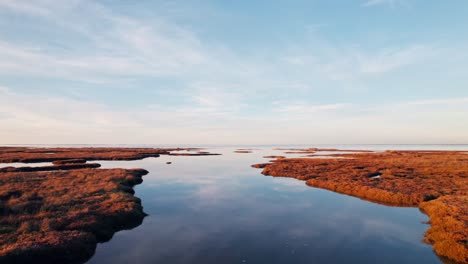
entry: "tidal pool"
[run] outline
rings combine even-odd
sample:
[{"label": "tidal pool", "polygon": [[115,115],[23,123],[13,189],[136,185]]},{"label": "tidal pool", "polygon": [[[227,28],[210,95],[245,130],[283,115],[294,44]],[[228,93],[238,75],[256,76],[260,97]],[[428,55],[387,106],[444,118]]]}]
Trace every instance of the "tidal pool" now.
[{"label": "tidal pool", "polygon": [[421,241],[427,227],[427,217],[416,208],[390,207],[369,202],[360,199],[306,186],[304,182],[289,178],[276,178],[263,176],[260,170],[249,165],[269,161],[262,156],[270,155],[301,156],[297,155],[285,155],[283,151],[257,147],[252,153],[234,153],[235,148],[214,148],[207,151],[224,154],[220,156],[164,156],[136,161],[97,161],[104,168],[144,168],[150,172],[144,179],[143,183],[135,187],[137,197],[141,198],[147,216],[142,224],[135,229],[118,232],[110,241],[98,245],[95,255],[86,263],[206,263],[412,263],[441,263],[429,246]]}]

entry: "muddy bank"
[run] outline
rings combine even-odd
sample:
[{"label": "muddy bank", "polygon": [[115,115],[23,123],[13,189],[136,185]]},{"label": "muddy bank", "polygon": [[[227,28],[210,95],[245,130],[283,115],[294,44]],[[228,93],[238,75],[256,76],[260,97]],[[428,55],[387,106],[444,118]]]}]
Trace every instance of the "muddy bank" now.
[{"label": "muddy bank", "polygon": [[271,163],[257,164],[252,167],[263,168],[262,174],[281,177],[290,177],[306,181],[307,185],[349,195],[376,202],[398,206],[408,206],[419,207],[425,211],[430,217],[431,228],[425,234],[427,241],[433,244],[434,250],[437,254],[463,263],[468,261],[468,234],[468,211],[466,207],[466,202],[468,195],[468,155],[462,152],[452,151],[386,151],[388,152],[339,154],[347,159],[334,158],[320,159],[296,158],[275,160]]}]

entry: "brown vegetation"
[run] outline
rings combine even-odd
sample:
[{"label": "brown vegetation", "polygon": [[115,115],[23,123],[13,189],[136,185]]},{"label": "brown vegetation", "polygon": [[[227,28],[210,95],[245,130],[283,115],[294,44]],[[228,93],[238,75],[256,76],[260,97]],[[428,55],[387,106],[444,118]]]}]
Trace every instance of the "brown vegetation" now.
[{"label": "brown vegetation", "polygon": [[[54,166],[30,167],[12,167],[0,168],[0,263],[82,263],[93,255],[97,242],[109,240],[116,231],[132,228],[139,225],[145,216],[139,199],[133,196],[134,192],[132,186],[142,182],[142,176],[149,172],[142,169],[96,169],[100,164],[86,162],[90,160],[134,160],[149,157],[157,157],[162,154],[170,155],[172,151],[191,151],[199,149],[183,149],[177,148],[165,149],[143,148],[46,148],[0,147],[0,163],[19,162],[29,163],[40,162],[52,162]],[[191,156],[215,155],[208,152],[199,151],[195,153],[182,153]]]},{"label": "brown vegetation", "polygon": [[311,151],[306,150],[302,151],[289,151],[283,152],[286,154],[312,154],[316,152],[317,151]]},{"label": "brown vegetation", "polygon": [[256,168],[265,168],[266,166],[272,164],[270,163],[262,163],[260,164],[255,164],[251,165],[251,167]]},{"label": "brown vegetation", "polygon": [[75,164],[71,163],[73,164],[68,164],[51,166],[29,167],[8,167],[0,168],[0,173],[3,172],[29,172],[46,171],[67,170],[77,169],[92,168],[98,168],[102,165],[95,163]]},{"label": "brown vegetation", "polygon": [[344,149],[326,148],[315,148],[316,151],[320,151],[335,152],[349,152],[364,153],[368,153],[373,152],[375,151],[365,150],[356,150]]},{"label": "brown vegetation", "polygon": [[92,147],[84,148],[37,148],[15,147],[0,147],[0,163],[22,162],[26,163],[43,162],[56,162],[60,160],[83,159],[88,161],[93,160],[136,160],[151,157],[158,157],[162,154],[168,154],[172,151],[188,150],[178,148],[168,149],[146,148],[96,148]]},{"label": "brown vegetation", "polygon": [[281,159],[286,157],[284,156],[280,156],[273,155],[269,156],[265,156],[262,158],[266,158]]},{"label": "brown vegetation", "polygon": [[234,153],[252,153],[252,151],[250,150],[235,150]]},{"label": "brown vegetation", "polygon": [[57,160],[53,161],[53,164],[56,165],[73,164],[82,164],[87,162],[86,159],[69,159],[67,160]]},{"label": "brown vegetation", "polygon": [[83,169],[79,170],[44,172],[16,172],[0,173],[0,263],[41,263],[41,261],[49,263],[79,263],[89,258],[93,254],[98,241],[105,241],[111,238],[114,232],[139,225],[143,219],[144,215],[139,199],[133,196],[132,186],[143,181],[141,177],[148,172],[141,169],[126,170],[122,169]]},{"label": "brown vegetation", "polygon": [[377,153],[340,154],[347,159],[297,158],[275,160],[271,163],[253,165],[257,168],[263,168],[262,174],[267,175],[285,177],[291,177],[306,181],[307,185],[322,188],[376,202],[400,206],[419,206],[430,216],[431,227],[426,234],[428,241],[432,243],[437,254],[462,262],[467,262],[468,250],[467,221],[468,211],[466,205],[468,194],[468,155],[462,152],[450,151],[388,151]]},{"label": "brown vegetation", "polygon": [[350,152],[365,153],[372,152],[374,151],[366,150],[353,150],[345,149],[327,148],[276,148],[276,150],[284,150],[288,151],[284,153],[295,154],[301,154],[314,153],[318,151],[337,152]]},{"label": "brown vegetation", "polygon": [[458,196],[445,196],[429,202],[424,202],[420,204],[420,208],[430,217],[430,228],[425,232],[426,241],[432,244],[435,252],[439,255],[448,256],[460,263],[466,263],[468,260],[468,240],[468,196],[464,195]]}]

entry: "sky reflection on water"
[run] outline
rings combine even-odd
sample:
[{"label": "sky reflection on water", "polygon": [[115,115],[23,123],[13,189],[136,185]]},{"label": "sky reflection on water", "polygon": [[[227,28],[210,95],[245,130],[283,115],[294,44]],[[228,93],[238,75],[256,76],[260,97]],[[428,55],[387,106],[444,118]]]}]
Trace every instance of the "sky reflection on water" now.
[{"label": "sky reflection on water", "polygon": [[[111,241],[98,245],[95,256],[87,263],[263,263],[441,263],[428,245],[420,242],[428,226],[421,223],[428,219],[415,208],[401,208],[384,206],[324,190],[308,187],[304,182],[293,179],[266,177],[260,174],[261,170],[250,168],[251,164],[268,161],[263,155],[284,155],[283,151],[268,149],[257,150],[248,154],[233,153],[233,149],[215,149],[210,151],[223,153],[223,156],[184,157],[164,156],[136,161],[101,161],[102,167],[144,168],[151,173],[144,177],[144,182],[136,187],[136,196],[142,199],[144,210],[149,215],[140,226],[132,230],[118,232]],[[167,166],[166,161],[174,162]]]}]

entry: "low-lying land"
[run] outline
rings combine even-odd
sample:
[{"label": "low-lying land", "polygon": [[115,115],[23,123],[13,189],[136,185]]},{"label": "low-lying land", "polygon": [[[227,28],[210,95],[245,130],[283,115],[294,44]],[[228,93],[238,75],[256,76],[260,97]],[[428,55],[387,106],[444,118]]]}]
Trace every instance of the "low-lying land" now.
[{"label": "low-lying land", "polygon": [[369,153],[374,151],[366,150],[352,150],[346,149],[326,148],[276,148],[276,150],[284,150],[286,154],[312,154],[316,152],[348,152],[365,153]]},{"label": "low-lying land", "polygon": [[82,164],[87,162],[86,159],[68,159],[66,160],[54,160],[53,163],[54,165],[58,165],[73,164]]},{"label": "low-lying land", "polygon": [[271,176],[290,177],[306,181],[307,185],[345,194],[380,203],[397,206],[412,206],[421,208],[423,212],[429,215],[431,226],[425,235],[427,241],[431,243],[435,252],[440,255],[462,263],[468,263],[468,155],[462,152],[452,151],[386,151],[388,152],[342,154],[338,156],[347,158],[329,158],[325,159],[317,158],[301,158],[279,159],[275,160],[271,163],[252,165],[257,168],[263,168],[262,174]]},{"label": "low-lying land", "polygon": [[[16,147],[0,147],[0,163],[24,162],[24,163],[47,162],[53,162],[58,163],[58,161],[67,160],[76,160],[78,159],[90,161],[97,160],[136,160],[151,157],[158,157],[161,155],[168,155],[175,151],[184,151],[197,150],[199,149],[181,148],[111,148],[103,147],[95,148],[91,147],[83,148],[38,148]],[[209,155],[213,155],[212,153],[204,152],[196,152],[196,156]]]},{"label": "low-lying land", "polygon": [[97,163],[88,163],[78,164],[73,163],[69,164],[63,164],[50,166],[28,167],[8,167],[0,168],[0,173],[3,172],[27,172],[47,171],[68,170],[76,169],[93,168],[99,168],[101,165]]},{"label": "low-lying land", "polygon": [[142,181],[141,176],[148,172],[140,169],[131,170],[119,169],[82,169],[77,170],[46,172],[16,172],[0,173],[0,263],[80,263],[93,255],[97,242],[109,240],[115,231],[135,227],[142,222],[144,215],[139,199],[133,196],[132,186]]},{"label": "low-lying land", "polygon": [[287,158],[284,156],[275,155],[272,155],[268,156],[263,156],[263,158],[267,158],[278,159]]},{"label": "low-lying land", "polygon": [[234,153],[252,153],[252,151],[250,150],[235,150]]},{"label": "low-lying land", "polygon": [[[170,155],[172,151],[190,151],[194,149],[106,148],[46,148],[0,147],[0,163],[19,162],[29,163],[40,162],[52,162],[53,165],[38,167],[12,167],[0,168],[0,263],[82,263],[93,255],[98,242],[109,240],[116,231],[132,228],[141,224],[145,215],[139,198],[134,197],[133,186],[142,182],[142,176],[149,172],[142,169],[97,169],[101,164],[85,162],[92,160],[133,160],[162,155]],[[212,155],[211,153],[198,151],[195,155]]]},{"label": "low-lying land", "polygon": [[201,152],[196,152],[194,153],[170,153],[167,155],[174,156],[213,156],[222,155],[217,153]]}]

